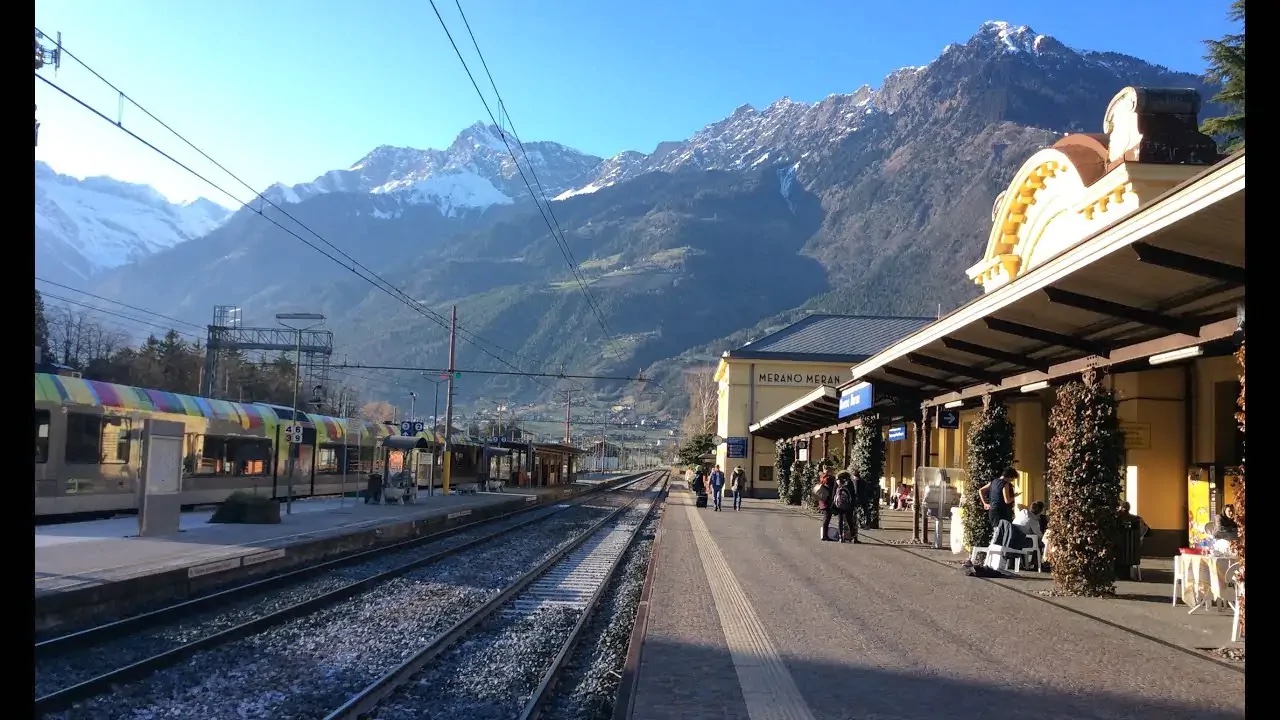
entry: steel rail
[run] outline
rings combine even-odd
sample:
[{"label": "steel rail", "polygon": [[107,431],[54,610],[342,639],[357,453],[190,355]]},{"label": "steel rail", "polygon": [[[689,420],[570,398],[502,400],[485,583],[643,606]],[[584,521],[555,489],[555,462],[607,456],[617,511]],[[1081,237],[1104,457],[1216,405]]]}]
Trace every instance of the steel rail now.
[{"label": "steel rail", "polygon": [[[490,523],[494,523],[537,510],[545,510],[547,505],[533,504],[504,514],[459,525],[433,533],[343,556],[236,586],[153,610],[81,630],[49,638],[34,644],[36,659],[42,659],[80,650],[89,645],[106,641],[164,621],[259,592],[307,578],[326,571],[429,543]],[[576,504],[594,495],[636,480],[644,474],[627,475],[569,498],[569,503]]]},{"label": "steel rail", "polygon": [[[377,706],[415,675],[425,666],[461,639],[474,627],[497,611],[567,556],[641,500],[644,494],[638,494],[635,498],[624,504],[580,534],[537,566],[523,575],[444,632],[409,658],[347,700],[343,705],[326,715],[324,720],[356,720],[375,710]],[[649,474],[659,476],[650,488],[656,485],[666,477],[668,471],[658,470]]]},{"label": "steel rail", "polygon": [[538,720],[551,697],[562,672],[575,651],[582,633],[594,615],[600,601],[609,585],[613,582],[627,552],[631,549],[643,528],[665,497],[667,488],[665,483],[643,518],[632,532],[624,549],[615,560],[601,585],[594,592],[572,630],[558,652],[551,665],[545,672],[535,690],[518,716],[519,720]]},{"label": "steel rail", "polygon": [[[37,717],[62,710],[82,700],[102,694],[116,685],[138,679],[164,667],[171,665],[198,651],[224,644],[258,632],[347,598],[370,586],[406,573],[508,534],[511,530],[540,522],[560,513],[553,512],[428,555],[413,560],[381,573],[355,581],[321,594],[143,659],[36,698],[35,709]],[[618,490],[643,481],[644,475],[610,485],[606,490]],[[583,498],[593,493],[584,493]]]}]

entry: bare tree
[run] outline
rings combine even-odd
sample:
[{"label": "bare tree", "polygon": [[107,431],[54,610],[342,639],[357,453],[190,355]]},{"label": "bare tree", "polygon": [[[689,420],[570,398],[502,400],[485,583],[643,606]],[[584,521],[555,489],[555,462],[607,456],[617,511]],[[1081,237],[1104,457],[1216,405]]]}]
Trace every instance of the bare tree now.
[{"label": "bare tree", "polygon": [[87,311],[74,311],[69,307],[65,305],[50,309],[47,316],[48,338],[51,354],[59,363],[82,371],[92,361],[110,358],[127,344],[128,338],[122,333],[105,327],[94,319]]},{"label": "bare tree", "polygon": [[390,403],[383,401],[371,401],[362,406],[360,410],[360,416],[365,419],[374,422],[386,422],[391,421],[395,418],[396,410]]},{"label": "bare tree", "polygon": [[708,367],[687,370],[684,378],[689,400],[689,409],[683,422],[682,429],[686,437],[714,434],[718,425],[719,387],[714,378],[714,368]]}]

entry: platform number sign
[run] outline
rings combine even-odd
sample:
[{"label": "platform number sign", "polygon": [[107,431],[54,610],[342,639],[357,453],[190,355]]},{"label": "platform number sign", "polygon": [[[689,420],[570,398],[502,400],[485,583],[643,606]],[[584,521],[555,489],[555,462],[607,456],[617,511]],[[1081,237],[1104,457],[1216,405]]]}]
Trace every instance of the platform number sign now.
[{"label": "platform number sign", "polygon": [[285,437],[293,444],[303,444],[303,427],[300,425],[292,425],[286,427],[284,430]]},{"label": "platform number sign", "polygon": [[400,421],[400,429],[403,436],[410,436],[419,434],[425,431],[425,421]]}]

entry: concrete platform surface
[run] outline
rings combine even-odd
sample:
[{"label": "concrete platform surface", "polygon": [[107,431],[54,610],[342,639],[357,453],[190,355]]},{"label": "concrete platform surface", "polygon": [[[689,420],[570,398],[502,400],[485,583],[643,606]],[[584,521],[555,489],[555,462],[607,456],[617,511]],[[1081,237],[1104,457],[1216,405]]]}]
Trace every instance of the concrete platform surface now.
[{"label": "concrete platform surface", "polygon": [[422,496],[415,505],[367,505],[358,499],[319,498],[293,502],[293,514],[286,515],[282,506],[280,524],[264,525],[208,523],[212,511],[183,513],[179,534],[141,538],[137,536],[137,518],[131,517],[36,527],[35,534],[35,588],[37,596],[119,581],[143,575],[218,562],[342,534],[500,504],[518,506],[527,499],[562,494],[566,486],[495,493]]},{"label": "concrete platform surface", "polygon": [[766,500],[746,500],[742,512],[694,509],[691,494],[672,491],[660,535],[646,636],[640,656],[633,716],[637,720],[872,718],[879,720],[930,718],[965,720],[1017,715],[1068,720],[1191,717],[1212,719],[1245,717],[1243,672],[961,573],[889,545],[820,543],[816,521]]}]

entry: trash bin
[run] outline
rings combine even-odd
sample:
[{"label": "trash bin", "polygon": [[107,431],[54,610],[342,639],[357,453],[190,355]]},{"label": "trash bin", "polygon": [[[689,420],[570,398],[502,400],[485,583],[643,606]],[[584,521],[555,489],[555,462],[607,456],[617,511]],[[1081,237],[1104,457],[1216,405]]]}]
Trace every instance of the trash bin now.
[{"label": "trash bin", "polygon": [[950,535],[950,547],[953,554],[961,554],[964,550],[964,531],[961,507],[957,506],[951,508]]},{"label": "trash bin", "polygon": [[382,479],[381,475],[377,473],[373,473],[368,476],[365,495],[365,500],[366,504],[381,499]]}]

